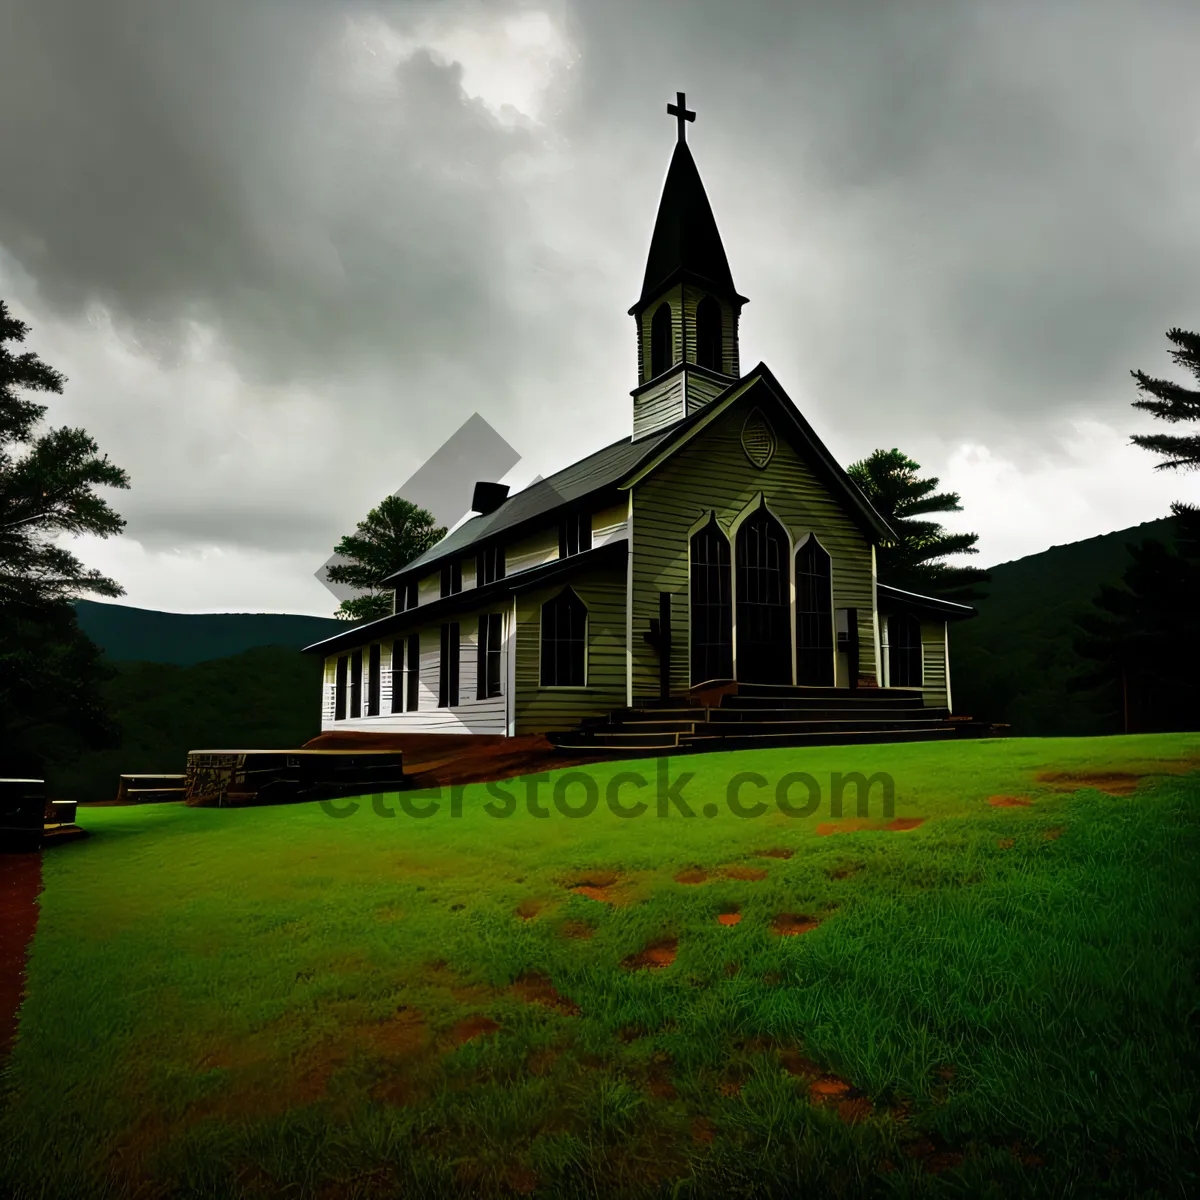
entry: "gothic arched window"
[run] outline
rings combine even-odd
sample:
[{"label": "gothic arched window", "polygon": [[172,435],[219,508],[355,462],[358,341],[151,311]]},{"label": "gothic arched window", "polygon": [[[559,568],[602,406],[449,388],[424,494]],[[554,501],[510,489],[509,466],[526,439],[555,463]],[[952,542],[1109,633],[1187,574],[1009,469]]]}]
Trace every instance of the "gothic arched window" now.
[{"label": "gothic arched window", "polygon": [[690,672],[693,686],[712,680],[733,678],[732,639],[731,555],[729,541],[712,516],[709,522],[691,538],[690,591]]},{"label": "gothic arched window", "polygon": [[736,626],[737,652],[736,674],[739,681],[786,684],[792,683],[792,652],[790,630],[790,586],[787,536],[780,524],[765,507],[761,507],[739,527],[736,537],[737,578]]},{"label": "gothic arched window", "polygon": [[696,360],[699,365],[718,371],[722,370],[722,315],[719,303],[711,296],[706,295],[699,303],[696,310]]},{"label": "gothic arched window", "polygon": [[799,685],[834,686],[834,645],[830,557],[814,536],[809,536],[796,554],[797,681]]},{"label": "gothic arched window", "polygon": [[669,303],[663,302],[655,312],[651,324],[651,378],[656,377],[670,367],[673,362],[673,333],[671,307]]},{"label": "gothic arched window", "polygon": [[587,609],[583,602],[569,586],[541,606],[541,651],[540,680],[541,686],[583,686],[586,681],[586,639]]}]

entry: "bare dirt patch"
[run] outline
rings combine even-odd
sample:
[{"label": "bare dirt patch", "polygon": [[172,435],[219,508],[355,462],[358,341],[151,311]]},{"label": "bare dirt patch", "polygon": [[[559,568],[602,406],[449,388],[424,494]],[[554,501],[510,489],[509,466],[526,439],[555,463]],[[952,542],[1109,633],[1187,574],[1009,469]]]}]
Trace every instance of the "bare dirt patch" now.
[{"label": "bare dirt patch", "polygon": [[42,861],[40,852],[0,855],[0,1061],[5,1056],[16,1037],[18,1012],[23,996],[27,949],[32,940],[39,914],[37,899],[42,887]]},{"label": "bare dirt patch", "polygon": [[1114,796],[1128,796],[1133,794],[1139,782],[1145,776],[1128,772],[1043,772],[1036,776],[1037,782],[1049,784],[1055,792],[1069,793],[1089,788]]},{"label": "bare dirt patch", "polygon": [[721,873],[727,878],[739,881],[750,882],[762,881],[767,878],[768,873],[765,869],[741,865],[731,865],[722,868]]},{"label": "bare dirt patch", "polygon": [[1066,829],[1062,826],[1057,826],[1048,829],[1043,832],[1043,838],[1046,840],[1057,840]]},{"label": "bare dirt patch", "polygon": [[772,923],[771,932],[780,937],[794,936],[806,933],[814,929],[819,925],[820,921],[802,914],[779,914]]},{"label": "bare dirt patch", "polygon": [[617,906],[622,906],[630,903],[630,892],[633,882],[615,871],[605,870],[596,870],[571,876],[563,885],[573,893],[599,902]]},{"label": "bare dirt patch", "polygon": [[521,902],[515,910],[515,915],[521,919],[527,921],[535,919],[547,906],[547,900],[539,898],[529,898]]},{"label": "bare dirt patch", "polygon": [[709,878],[708,872],[701,868],[697,867],[693,867],[684,870],[674,876],[675,882],[684,885],[698,885],[706,883]]},{"label": "bare dirt patch", "polygon": [[1025,797],[1002,795],[990,796],[988,802],[991,807],[1025,807],[1031,805],[1031,800]]},{"label": "bare dirt patch", "polygon": [[671,966],[677,957],[678,941],[675,937],[654,942],[638,953],[629,957],[623,961],[622,966],[628,970],[658,970]]},{"label": "bare dirt patch", "polygon": [[715,1139],[716,1129],[712,1122],[704,1117],[695,1117],[692,1122],[691,1130],[693,1141],[702,1145],[710,1144]]},{"label": "bare dirt patch", "polygon": [[1014,839],[1010,838],[1002,838],[997,840],[997,844],[998,848],[1005,850],[1014,848]]},{"label": "bare dirt patch", "polygon": [[742,919],[742,914],[736,911],[718,913],[717,919],[718,923],[723,926],[733,926],[738,924]]},{"label": "bare dirt patch", "polygon": [[792,858],[794,854],[794,850],[786,848],[773,848],[753,852],[756,857],[761,857],[786,860]]},{"label": "bare dirt patch", "polygon": [[817,836],[829,836],[842,833],[886,831],[895,832],[909,831],[918,827],[924,823],[925,818],[911,817],[900,817],[885,823],[867,818],[851,818],[818,824],[816,831]]},{"label": "bare dirt patch", "polygon": [[535,1004],[571,1016],[579,1015],[579,1007],[556,990],[549,979],[542,975],[530,974],[519,977],[512,986],[511,991],[519,999],[527,1003]]},{"label": "bare dirt patch", "polygon": [[456,1045],[461,1045],[481,1037],[497,1032],[500,1027],[497,1022],[481,1014],[476,1014],[458,1022],[451,1031],[451,1037]]}]

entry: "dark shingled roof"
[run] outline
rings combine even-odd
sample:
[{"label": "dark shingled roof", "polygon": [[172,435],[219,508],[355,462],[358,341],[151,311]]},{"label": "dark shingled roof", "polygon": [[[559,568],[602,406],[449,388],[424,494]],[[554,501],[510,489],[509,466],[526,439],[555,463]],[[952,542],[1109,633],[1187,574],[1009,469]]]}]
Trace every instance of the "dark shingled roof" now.
[{"label": "dark shingled roof", "polygon": [[511,529],[539,516],[549,515],[563,506],[617,483],[661,444],[679,433],[680,423],[651,436],[632,441],[626,437],[607,446],[511,496],[493,512],[470,518],[435,545],[384,581],[388,583],[429,568],[449,556],[476,546],[492,535]]},{"label": "dark shingled roof", "polygon": [[746,300],[737,294],[715,219],[696,165],[686,142],[677,143],[666,177],[648,256],[641,297],[631,312],[641,308],[675,278],[689,277],[710,283],[741,304]]}]

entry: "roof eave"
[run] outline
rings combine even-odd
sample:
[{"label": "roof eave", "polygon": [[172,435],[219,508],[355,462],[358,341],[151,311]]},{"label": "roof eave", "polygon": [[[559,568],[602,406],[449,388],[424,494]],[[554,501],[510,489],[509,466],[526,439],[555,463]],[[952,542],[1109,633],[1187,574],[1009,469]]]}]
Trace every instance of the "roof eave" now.
[{"label": "roof eave", "polygon": [[545,584],[560,576],[572,574],[582,567],[592,566],[628,553],[628,540],[620,537],[588,551],[565,558],[558,558],[481,586],[470,588],[384,617],[361,626],[357,626],[303,648],[302,653],[321,652],[327,655],[338,650],[366,644],[380,636],[406,632],[449,614],[493,603],[496,599],[516,594]]}]

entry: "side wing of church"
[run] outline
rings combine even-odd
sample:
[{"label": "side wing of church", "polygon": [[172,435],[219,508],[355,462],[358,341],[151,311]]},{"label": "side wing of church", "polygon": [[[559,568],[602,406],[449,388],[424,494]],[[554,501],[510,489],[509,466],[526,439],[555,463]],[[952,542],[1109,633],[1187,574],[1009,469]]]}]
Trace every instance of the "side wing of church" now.
[{"label": "side wing of church", "polygon": [[679,136],[664,185],[640,298],[630,310],[636,326],[639,380],[633,391],[632,434],[509,497],[503,484],[476,484],[473,517],[386,582],[395,588],[394,613],[305,648],[324,657],[322,731],[507,734],[562,732],[641,705],[695,706],[742,688],[769,697],[824,697],[838,707],[872,698],[944,713],[950,710],[949,623],[973,615],[971,607],[892,589],[876,577],[876,546],[892,532],[835,460],[764,364],[740,374],[738,330],[744,299],[736,290],[708,199],[683,132],[688,112],[679,96]]}]

